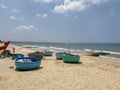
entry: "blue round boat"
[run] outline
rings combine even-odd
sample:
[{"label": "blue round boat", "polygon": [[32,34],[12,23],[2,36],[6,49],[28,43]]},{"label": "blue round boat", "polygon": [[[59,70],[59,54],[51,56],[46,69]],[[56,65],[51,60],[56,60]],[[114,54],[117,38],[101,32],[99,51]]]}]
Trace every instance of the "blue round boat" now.
[{"label": "blue round boat", "polygon": [[31,70],[39,68],[41,64],[42,59],[41,58],[29,57],[23,57],[21,58],[17,58],[15,61],[16,69],[23,70]]},{"label": "blue round boat", "polygon": [[53,52],[49,51],[45,51],[47,52],[44,52],[44,56],[52,56]]}]

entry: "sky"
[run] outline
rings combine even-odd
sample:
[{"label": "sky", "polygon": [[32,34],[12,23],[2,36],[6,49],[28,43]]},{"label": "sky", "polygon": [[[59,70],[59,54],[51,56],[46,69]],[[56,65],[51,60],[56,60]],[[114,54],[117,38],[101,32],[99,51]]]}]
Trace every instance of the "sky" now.
[{"label": "sky", "polygon": [[43,42],[52,42],[83,43],[120,43],[120,0],[0,0],[0,40],[9,41],[7,40],[14,41],[24,41]]}]

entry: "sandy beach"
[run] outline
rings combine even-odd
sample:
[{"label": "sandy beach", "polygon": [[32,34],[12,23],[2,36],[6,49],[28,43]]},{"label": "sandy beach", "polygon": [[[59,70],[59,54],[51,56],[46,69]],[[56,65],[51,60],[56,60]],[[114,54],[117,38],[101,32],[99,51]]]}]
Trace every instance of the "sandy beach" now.
[{"label": "sandy beach", "polygon": [[[56,60],[55,53],[50,57],[44,57],[41,64],[40,68],[36,70],[24,71],[17,71],[15,65],[14,60],[12,60],[12,57],[7,57],[3,59],[0,59],[0,90],[120,90],[120,60],[108,59],[97,57],[88,56],[82,53],[80,53],[80,58],[81,56],[80,63],[76,64],[65,63],[61,60]],[[28,53],[36,51],[29,48],[25,48],[12,45],[10,45],[7,49],[11,51],[12,53],[12,48],[15,47],[15,53],[23,53],[26,57]]]}]

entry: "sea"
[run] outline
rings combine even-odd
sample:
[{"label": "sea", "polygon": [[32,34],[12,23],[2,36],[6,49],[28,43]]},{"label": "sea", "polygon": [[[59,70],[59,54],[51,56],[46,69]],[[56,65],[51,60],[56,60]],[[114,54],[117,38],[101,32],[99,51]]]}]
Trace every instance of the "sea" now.
[{"label": "sea", "polygon": [[61,52],[62,50],[62,52],[77,53],[81,53],[94,52],[92,51],[97,52],[111,53],[109,54],[111,55],[103,56],[100,55],[101,58],[110,58],[118,60],[120,60],[120,43],[62,43],[46,42],[19,42],[15,41],[13,42],[12,40],[11,44],[24,47],[31,48],[37,50],[45,50],[56,51]]}]

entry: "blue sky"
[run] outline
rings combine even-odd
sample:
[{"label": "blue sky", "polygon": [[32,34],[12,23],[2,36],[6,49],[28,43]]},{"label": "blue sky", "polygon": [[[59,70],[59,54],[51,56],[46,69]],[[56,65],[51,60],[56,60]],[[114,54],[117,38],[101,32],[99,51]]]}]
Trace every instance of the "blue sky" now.
[{"label": "blue sky", "polygon": [[63,42],[72,43],[70,42],[77,43],[120,43],[120,0],[0,0],[0,38],[1,40],[20,41],[24,41],[53,42]]}]

